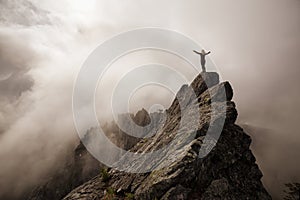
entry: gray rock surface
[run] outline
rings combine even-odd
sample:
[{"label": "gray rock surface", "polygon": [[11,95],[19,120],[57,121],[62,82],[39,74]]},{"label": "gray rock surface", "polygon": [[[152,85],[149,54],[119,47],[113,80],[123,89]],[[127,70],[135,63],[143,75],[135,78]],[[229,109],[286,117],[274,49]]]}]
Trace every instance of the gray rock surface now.
[{"label": "gray rock surface", "polygon": [[[162,150],[157,157],[138,158],[131,159],[125,154],[119,163],[128,170],[132,170],[144,172],[147,168],[156,170],[143,173],[130,173],[114,170],[109,170],[109,180],[100,174],[72,191],[63,200],[96,199],[218,199],[271,199],[261,182],[262,174],[255,162],[255,158],[249,148],[252,139],[240,127],[235,124],[237,113],[234,102],[231,101],[233,94],[232,88],[228,82],[219,83],[219,77],[216,72],[200,73],[190,85],[184,85],[179,91],[170,108],[166,110],[167,117],[165,122],[153,137],[143,139],[133,146],[132,151],[142,153],[152,152],[162,149],[168,145],[168,149]],[[225,122],[220,137],[212,137],[205,143],[205,138],[209,125],[214,127],[219,126],[223,116],[226,116]],[[206,156],[202,158],[198,156],[203,150],[208,149],[215,144],[211,152]],[[192,98],[191,88],[195,91],[196,99]],[[193,116],[198,116],[196,112],[200,112],[199,119]],[[226,97],[222,98],[225,93]]]},{"label": "gray rock surface", "polygon": [[[100,169],[104,167],[101,163],[91,156],[82,143],[80,142],[74,150],[71,156],[66,160],[66,164],[57,171],[40,185],[36,187],[31,191],[27,194],[23,194],[23,199],[34,200],[57,200],[61,199],[65,196],[75,188],[99,174],[101,170]],[[117,145],[124,149],[128,149],[136,144],[140,139],[127,135],[121,131],[117,125],[117,124],[113,123],[108,123],[102,127],[105,132],[108,133],[108,137]],[[150,123],[151,119],[159,119],[160,113],[153,113],[149,114],[145,109],[142,109],[135,114],[137,115],[132,115],[132,119],[140,126],[144,126]],[[95,132],[96,127],[90,128],[87,132],[86,137],[92,137]],[[160,122],[155,121],[154,125],[156,125]],[[120,120],[122,120],[122,116],[120,116]],[[155,126],[154,129],[160,126]]]},{"label": "gray rock surface", "polygon": [[50,200],[61,199],[73,189],[75,188],[99,174],[100,162],[93,158],[86,150],[83,144],[81,142],[76,148],[70,160],[66,164],[66,165],[59,170],[43,184],[37,187],[28,195],[27,199],[32,200]]}]

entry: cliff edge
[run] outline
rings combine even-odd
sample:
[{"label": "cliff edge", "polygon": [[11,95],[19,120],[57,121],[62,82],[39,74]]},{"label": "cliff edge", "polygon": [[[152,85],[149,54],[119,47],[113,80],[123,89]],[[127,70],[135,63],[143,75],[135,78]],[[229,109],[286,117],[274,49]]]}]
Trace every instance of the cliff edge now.
[{"label": "cliff edge", "polygon": [[[161,149],[167,145],[171,146],[166,150],[162,150],[160,156],[153,158],[149,158],[155,166],[148,166],[148,160],[136,158],[128,164],[125,154],[118,164],[131,171],[139,171],[144,173],[128,173],[113,169],[101,173],[72,191],[63,200],[96,199],[218,199],[272,199],[261,182],[262,174],[255,162],[255,158],[249,148],[252,139],[244,132],[242,128],[235,124],[237,113],[234,102],[232,100],[233,92],[229,82],[219,82],[219,75],[214,72],[206,72],[198,75],[191,84],[182,86],[171,106],[165,112],[167,117],[164,123],[153,136],[139,141],[130,151],[141,153],[152,152]],[[222,120],[222,116],[226,116],[219,139],[213,138],[207,140],[206,136],[209,126],[217,126]],[[203,148],[209,148],[208,144],[212,144],[212,149],[207,156],[199,157]],[[195,92],[196,99],[191,98],[190,88]],[[182,124],[182,115],[187,116]],[[194,103],[198,108],[189,106]],[[220,98],[225,93],[225,98]],[[152,167],[157,170],[152,171]]]}]

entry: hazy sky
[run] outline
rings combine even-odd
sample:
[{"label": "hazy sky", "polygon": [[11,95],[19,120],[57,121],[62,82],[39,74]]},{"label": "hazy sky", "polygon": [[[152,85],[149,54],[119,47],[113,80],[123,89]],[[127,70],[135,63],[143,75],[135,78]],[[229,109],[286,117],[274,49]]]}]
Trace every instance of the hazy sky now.
[{"label": "hazy sky", "polygon": [[[264,175],[264,182],[268,190],[275,195],[280,184],[287,181],[300,181],[300,135],[298,127],[300,107],[299,77],[300,73],[299,55],[300,49],[300,0],[232,0],[222,1],[214,0],[206,1],[194,0],[186,1],[166,0],[157,2],[141,0],[107,1],[62,0],[58,1],[42,0],[0,0],[0,163],[0,192],[11,190],[21,191],[26,186],[34,183],[63,160],[66,150],[72,147],[76,137],[71,108],[73,83],[81,65],[92,50],[108,38],[123,31],[141,27],[160,27],[178,31],[192,38],[207,49],[212,51],[210,58],[215,62],[224,80],[229,80],[234,89],[234,96],[239,112],[239,123],[258,128],[250,133],[253,138],[253,150]],[[159,55],[153,51],[144,56],[140,53],[119,61],[115,66],[126,66],[138,58],[140,62],[146,60],[160,61],[184,69],[187,65],[176,58],[172,59],[169,55]],[[136,99],[137,107],[147,104],[158,103],[168,104],[171,99],[166,93],[158,98],[151,98],[141,92]],[[117,76],[107,76],[108,84]],[[182,71],[191,77],[191,73],[187,70]],[[100,115],[103,110],[99,104]],[[99,97],[107,95],[99,93]],[[147,102],[141,97],[147,97]]]}]

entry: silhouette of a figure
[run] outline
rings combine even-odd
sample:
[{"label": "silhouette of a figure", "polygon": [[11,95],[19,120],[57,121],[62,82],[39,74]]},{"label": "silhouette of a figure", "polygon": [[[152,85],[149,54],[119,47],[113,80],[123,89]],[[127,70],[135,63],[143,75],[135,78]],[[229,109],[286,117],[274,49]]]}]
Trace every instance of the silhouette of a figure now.
[{"label": "silhouette of a figure", "polygon": [[202,71],[205,72],[206,72],[205,64],[206,62],[205,56],[211,53],[210,51],[206,53],[205,50],[202,50],[201,53],[196,51],[197,50],[193,50],[194,53],[195,51],[195,53],[200,55],[200,61],[201,59],[200,63],[201,61]]}]

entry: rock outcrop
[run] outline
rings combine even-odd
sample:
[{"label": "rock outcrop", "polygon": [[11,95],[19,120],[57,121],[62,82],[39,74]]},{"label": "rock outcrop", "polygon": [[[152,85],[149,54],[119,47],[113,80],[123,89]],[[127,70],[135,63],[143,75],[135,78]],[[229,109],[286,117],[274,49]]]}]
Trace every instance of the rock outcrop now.
[{"label": "rock outcrop", "polygon": [[[63,200],[96,199],[271,199],[261,182],[262,174],[255,162],[255,158],[249,148],[252,139],[240,127],[235,124],[237,113],[234,102],[231,101],[233,94],[232,88],[228,82],[219,83],[219,77],[217,73],[211,72],[199,74],[191,84],[182,86],[170,108],[165,111],[167,117],[163,124],[152,137],[140,140],[130,151],[141,153],[160,151],[159,155],[155,157],[139,158],[130,159],[126,153],[117,164],[128,171],[143,172],[141,173],[130,173],[111,169],[105,174],[100,174],[75,189],[66,196]],[[222,116],[225,116],[219,139],[213,132],[212,136],[207,137],[209,127],[218,127],[222,121]],[[190,93],[192,88],[195,93]],[[196,99],[192,98],[196,94]]]},{"label": "rock outcrop", "polygon": [[36,188],[28,195],[27,200],[55,200],[61,199],[66,195],[73,189],[75,188],[99,174],[100,168],[102,164],[91,156],[87,151],[83,144],[81,142],[75,149],[72,156],[61,169],[60,169],[51,177],[44,183]]},{"label": "rock outcrop", "polygon": [[[80,185],[94,177],[100,173],[100,169],[105,167],[91,155],[89,153],[86,149],[84,145],[80,142],[74,150],[69,158],[66,162],[54,175],[50,177],[39,186],[33,189],[28,195],[24,194],[24,198],[30,200],[57,200],[61,199],[74,189]],[[119,128],[116,123],[112,122],[104,125],[102,128],[109,138],[117,145],[123,149],[129,149],[137,143],[140,139],[128,135],[122,132]],[[153,113],[149,114],[145,109],[142,109],[135,114],[125,114],[131,116],[135,123],[141,126],[146,126],[151,122],[151,118],[154,119],[159,119],[159,113]],[[88,130],[85,137],[89,137],[95,134],[97,127],[93,127]],[[119,119],[121,121],[123,117],[120,114]]]},{"label": "rock outcrop", "polygon": [[[160,127],[161,129],[162,123],[162,113],[160,112],[148,113],[144,108],[140,110],[135,114],[136,115],[126,113],[124,114],[120,114],[118,117],[118,125],[125,128],[125,130],[119,129],[118,136],[117,136],[119,139],[118,146],[125,150],[129,150],[130,149],[140,141],[143,136],[149,134],[153,134],[157,132]],[[134,129],[135,127],[133,126],[144,127],[143,131],[144,133],[139,132],[141,133],[138,138],[131,135],[127,134],[129,129],[129,131]]]}]

